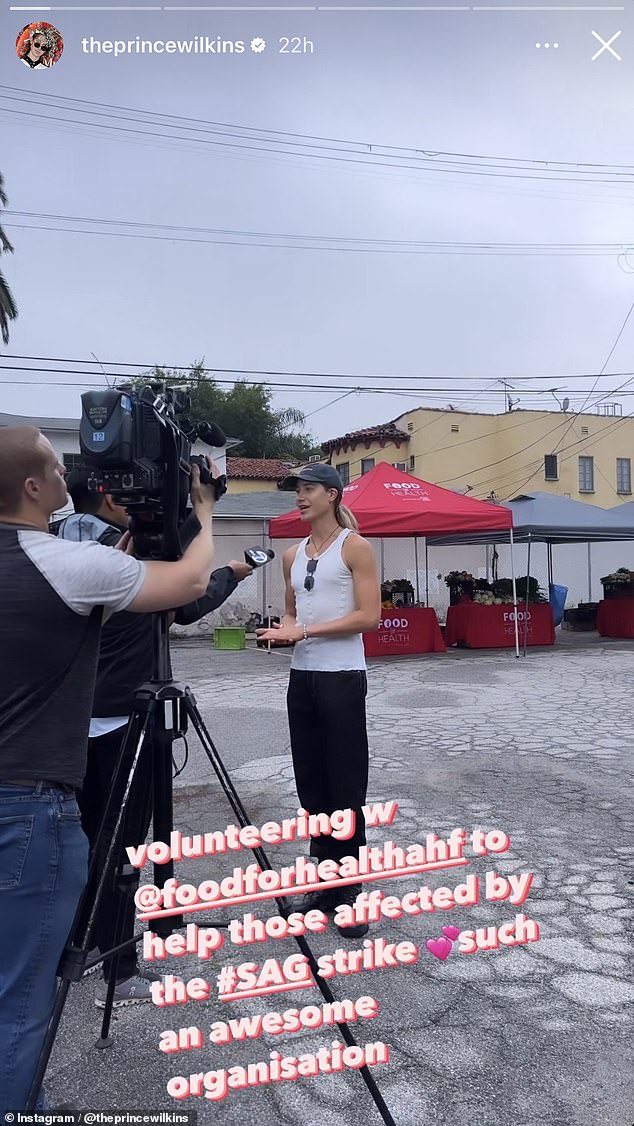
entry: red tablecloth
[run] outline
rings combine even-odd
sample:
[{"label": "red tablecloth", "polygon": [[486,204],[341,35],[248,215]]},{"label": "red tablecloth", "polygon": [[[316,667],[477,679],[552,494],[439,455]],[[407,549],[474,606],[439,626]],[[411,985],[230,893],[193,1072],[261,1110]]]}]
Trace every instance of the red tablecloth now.
[{"label": "red tablecloth", "polygon": [[[445,640],[448,647],[458,642],[469,648],[510,647],[515,646],[514,608],[511,604],[487,606],[475,603],[450,606],[447,613]],[[526,642],[527,646],[552,645],[555,641],[555,630],[552,610],[548,604],[530,604],[527,612],[523,607],[518,607],[518,627],[520,646],[524,646],[526,630]]]},{"label": "red tablecloth", "polygon": [[599,601],[597,613],[597,630],[601,636],[617,638],[634,638],[634,600],[626,599],[611,599]]},{"label": "red tablecloth", "polygon": [[370,657],[433,652],[444,652],[446,648],[435,612],[432,608],[412,608],[398,607],[392,610],[384,609],[378,630],[363,634],[366,655]]}]

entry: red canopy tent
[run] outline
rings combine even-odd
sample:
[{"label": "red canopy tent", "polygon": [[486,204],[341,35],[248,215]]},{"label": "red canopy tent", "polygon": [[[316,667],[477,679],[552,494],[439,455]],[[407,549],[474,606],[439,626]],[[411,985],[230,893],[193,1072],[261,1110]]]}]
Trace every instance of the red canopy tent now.
[{"label": "red canopy tent", "polygon": [[[381,463],[363,476],[344,488],[343,501],[356,517],[362,535],[381,539],[381,580],[383,580],[383,537],[412,537],[414,541],[416,586],[416,597],[419,602],[418,536],[425,539],[426,606],[428,604],[428,568],[427,555],[428,537],[450,534],[500,531],[510,533],[512,567],[513,521],[510,509],[468,497],[418,479],[385,463]],[[269,536],[273,539],[303,539],[309,530],[296,511],[269,520]],[[517,622],[517,602],[513,569],[515,617],[515,651],[519,657],[519,638]]]},{"label": "red canopy tent", "polygon": [[[344,489],[343,502],[355,515],[362,535],[377,537],[424,537],[454,533],[489,532],[512,529],[512,512],[504,507],[473,499],[420,480],[385,463],[380,464]],[[309,530],[295,511],[272,519],[269,524],[269,537],[280,539],[303,539]]]}]

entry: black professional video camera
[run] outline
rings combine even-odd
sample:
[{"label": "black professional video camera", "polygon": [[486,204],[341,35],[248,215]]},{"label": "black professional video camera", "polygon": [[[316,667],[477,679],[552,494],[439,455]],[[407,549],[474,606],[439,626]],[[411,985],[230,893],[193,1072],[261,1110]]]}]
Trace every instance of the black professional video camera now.
[{"label": "black professional video camera", "polygon": [[[115,389],[83,393],[80,429],[80,449],[85,460],[84,466],[91,474],[87,487],[113,496],[118,503],[126,507],[131,517],[130,529],[134,538],[135,552],[142,559],[177,560],[198,530],[197,522],[193,517],[186,522],[192,463],[199,464],[202,483],[207,484],[211,479],[205,457],[191,454],[191,445],[199,439],[214,447],[224,447],[226,440],[220,428],[209,422],[194,423],[184,418],[176,422],[176,417],[190,408],[190,398],[182,389],[152,384],[140,390]],[[226,490],[226,476],[213,479],[217,500]]]}]

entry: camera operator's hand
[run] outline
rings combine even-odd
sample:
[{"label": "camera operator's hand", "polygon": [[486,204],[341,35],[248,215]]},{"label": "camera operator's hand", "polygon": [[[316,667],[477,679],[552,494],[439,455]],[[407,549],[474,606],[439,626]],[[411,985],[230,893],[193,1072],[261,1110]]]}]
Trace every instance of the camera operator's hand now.
[{"label": "camera operator's hand", "polygon": [[[198,465],[194,463],[191,467],[191,483],[190,494],[194,511],[199,519],[203,518],[207,519],[213,512],[215,501],[215,491],[213,483],[204,486],[200,480],[200,470]],[[213,479],[221,476],[219,468],[208,458],[207,459],[210,475]]]},{"label": "camera operator's hand", "polygon": [[227,565],[233,572],[238,582],[242,581],[253,573],[253,568],[245,562],[241,562],[236,560],[230,560]]},{"label": "camera operator's hand", "polygon": [[130,531],[126,531],[122,535],[120,539],[114,544],[114,548],[127,554],[132,554],[134,545],[133,544]]}]

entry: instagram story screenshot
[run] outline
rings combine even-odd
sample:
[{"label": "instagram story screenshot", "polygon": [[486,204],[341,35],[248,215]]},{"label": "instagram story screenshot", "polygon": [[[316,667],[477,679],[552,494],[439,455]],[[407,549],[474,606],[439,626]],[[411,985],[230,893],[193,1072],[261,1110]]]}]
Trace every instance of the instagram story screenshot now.
[{"label": "instagram story screenshot", "polygon": [[12,3],[2,0],[0,25],[0,1126],[125,1126],[152,1122],[172,1126],[634,1126],[634,701],[631,690],[634,647],[634,3],[451,3]]}]

